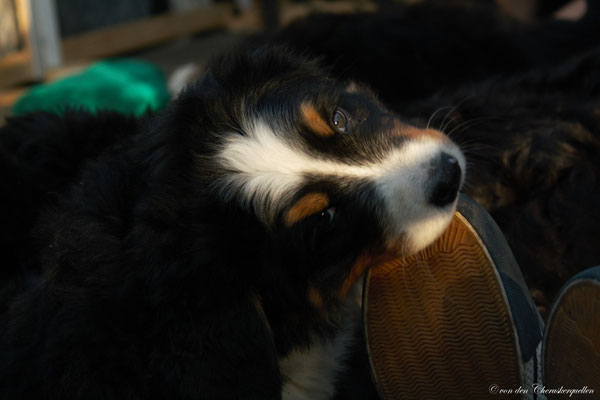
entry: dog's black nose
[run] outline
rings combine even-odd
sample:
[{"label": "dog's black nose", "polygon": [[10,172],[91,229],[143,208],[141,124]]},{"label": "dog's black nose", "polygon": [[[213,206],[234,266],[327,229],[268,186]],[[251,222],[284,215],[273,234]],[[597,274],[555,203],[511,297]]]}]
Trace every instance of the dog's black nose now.
[{"label": "dog's black nose", "polygon": [[430,203],[437,206],[441,207],[453,202],[456,198],[460,186],[461,178],[461,169],[457,159],[454,157],[446,153],[442,153],[438,159],[433,163],[435,164],[434,171],[431,178],[435,182],[430,197]]}]

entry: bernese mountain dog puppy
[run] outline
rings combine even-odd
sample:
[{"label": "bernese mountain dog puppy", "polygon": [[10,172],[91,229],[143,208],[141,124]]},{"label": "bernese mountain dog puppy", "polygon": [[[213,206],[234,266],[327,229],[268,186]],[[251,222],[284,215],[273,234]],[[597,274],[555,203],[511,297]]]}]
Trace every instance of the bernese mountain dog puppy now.
[{"label": "bernese mountain dog puppy", "polygon": [[[457,146],[439,131],[415,128],[384,108],[367,88],[327,76],[316,62],[300,58],[280,47],[239,52],[214,63],[203,79],[183,92],[163,113],[138,120],[108,113],[93,115],[71,110],[60,116],[37,114],[9,120],[0,132],[5,180],[2,202],[6,220],[3,236],[20,246],[2,251],[12,255],[13,265],[3,264],[3,300],[0,327],[0,399],[93,399],[99,398],[258,399],[329,399],[334,393],[335,378],[342,370],[358,314],[357,283],[366,269],[397,255],[410,254],[428,245],[443,231],[453,215],[458,192],[465,179],[465,158]],[[31,192],[37,199],[20,198]]]}]

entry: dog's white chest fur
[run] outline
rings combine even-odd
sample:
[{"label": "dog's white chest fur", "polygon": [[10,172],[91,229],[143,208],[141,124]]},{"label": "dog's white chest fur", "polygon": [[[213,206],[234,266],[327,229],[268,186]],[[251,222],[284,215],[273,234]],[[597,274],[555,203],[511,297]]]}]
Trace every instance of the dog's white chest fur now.
[{"label": "dog's white chest fur", "polygon": [[[293,352],[279,361],[280,369],[283,379],[282,400],[328,400],[334,395],[335,385],[335,378],[345,369],[345,363],[354,339],[354,332],[356,325],[360,319],[360,306],[356,303],[348,307],[344,325],[338,334],[332,339],[328,341],[317,341],[310,348]],[[360,285],[356,285],[358,290],[362,289]]]},{"label": "dog's white chest fur", "polygon": [[351,340],[351,334],[347,334],[348,338],[343,337],[337,338],[333,341],[325,343],[317,343],[303,351],[296,351],[280,361],[280,368],[284,381],[282,392],[282,400],[298,400],[302,399],[321,400],[330,399],[334,393],[335,377],[340,371]]}]

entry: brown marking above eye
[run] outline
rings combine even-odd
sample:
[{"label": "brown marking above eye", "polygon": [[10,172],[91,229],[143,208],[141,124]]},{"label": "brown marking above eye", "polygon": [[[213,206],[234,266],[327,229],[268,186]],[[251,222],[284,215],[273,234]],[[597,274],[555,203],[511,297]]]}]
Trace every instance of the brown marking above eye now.
[{"label": "brown marking above eye", "polygon": [[301,114],[304,121],[308,127],[310,129],[317,135],[323,137],[329,137],[334,135],[335,133],[331,127],[326,120],[324,120],[314,106],[310,102],[306,101],[301,104],[300,109]]},{"label": "brown marking above eye", "polygon": [[446,141],[447,137],[441,132],[437,130],[428,128],[429,129],[420,129],[413,126],[409,124],[404,123],[397,119],[393,119],[393,129],[395,134],[402,136],[407,136],[414,139],[429,137],[435,140]]},{"label": "brown marking above eye", "polygon": [[285,222],[288,227],[306,217],[323,210],[329,205],[329,197],[323,193],[309,193],[298,200],[287,213],[285,217]]}]

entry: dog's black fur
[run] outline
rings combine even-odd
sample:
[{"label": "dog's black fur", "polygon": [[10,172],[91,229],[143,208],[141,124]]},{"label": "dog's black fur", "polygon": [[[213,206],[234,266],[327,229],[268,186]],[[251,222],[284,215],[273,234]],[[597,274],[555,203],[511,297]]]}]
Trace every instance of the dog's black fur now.
[{"label": "dog's black fur", "polygon": [[3,228],[0,232],[0,240],[3,244],[3,267],[0,271],[3,292],[0,296],[0,307],[6,307],[7,299],[20,289],[16,286],[28,280],[31,276],[39,273],[40,260],[36,252],[32,252],[32,229],[38,221],[40,210],[46,205],[55,204],[61,194],[75,182],[83,165],[123,138],[136,133],[140,122],[133,118],[107,112],[90,119],[89,113],[72,110],[66,119],[50,113],[38,113],[11,120],[9,129],[2,129],[0,152],[2,203],[5,211],[1,215]]}]

